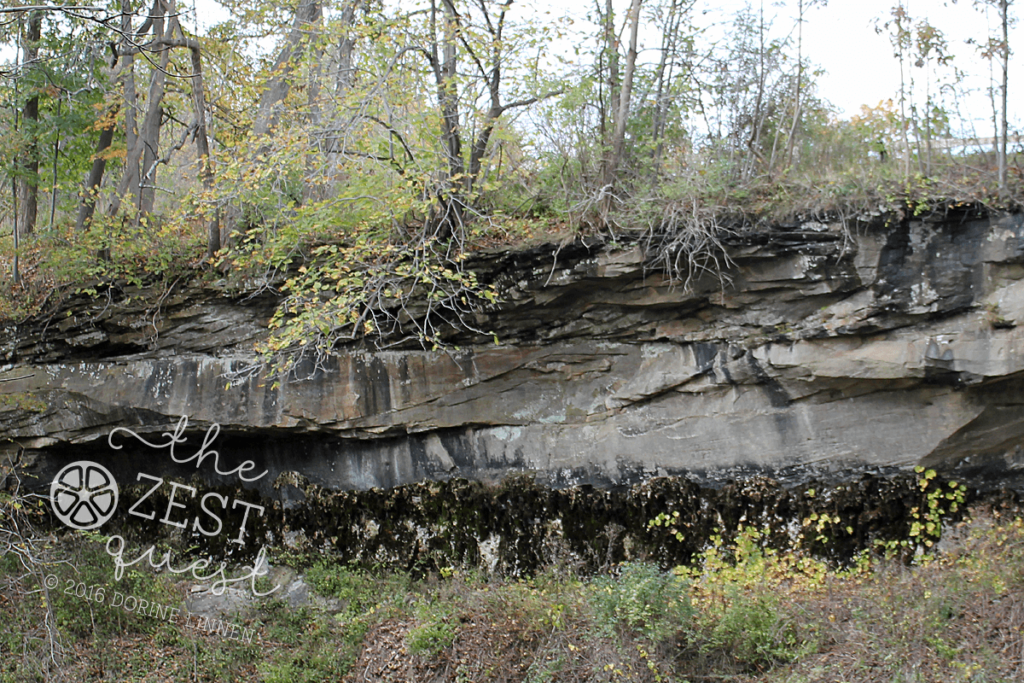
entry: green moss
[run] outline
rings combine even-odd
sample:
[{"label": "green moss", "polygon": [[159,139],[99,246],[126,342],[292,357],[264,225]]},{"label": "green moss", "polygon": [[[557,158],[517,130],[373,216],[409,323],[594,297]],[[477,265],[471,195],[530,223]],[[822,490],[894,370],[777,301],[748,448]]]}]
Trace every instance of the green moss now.
[{"label": "green moss", "polygon": [[48,408],[48,404],[33,393],[31,392],[16,392],[7,394],[0,394],[0,411],[13,410],[23,410],[36,413],[44,413]]}]

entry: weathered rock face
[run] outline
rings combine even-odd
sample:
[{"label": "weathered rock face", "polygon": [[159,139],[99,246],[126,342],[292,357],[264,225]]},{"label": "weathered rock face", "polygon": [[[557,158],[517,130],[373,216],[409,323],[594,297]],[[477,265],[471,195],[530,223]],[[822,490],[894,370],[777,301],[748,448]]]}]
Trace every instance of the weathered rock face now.
[{"label": "weathered rock face", "polygon": [[[1024,273],[1024,216],[972,219],[948,215],[941,219],[865,224],[850,229],[817,223],[738,234],[729,240],[730,265],[721,279],[706,273],[689,291],[645,266],[639,250],[583,243],[477,257],[480,277],[497,282],[507,301],[475,322],[499,338],[452,336],[453,351],[346,349],[323,372],[276,387],[259,375],[230,387],[225,376],[247,365],[275,302],[271,295],[236,302],[217,287],[189,290],[141,303],[73,301],[62,314],[0,333],[0,351],[8,364],[0,374],[0,448],[34,457],[41,478],[72,458],[113,459],[104,438],[115,425],[158,436],[187,414],[196,446],[210,424],[222,426],[215,446],[225,461],[256,460],[272,472],[259,483],[263,492],[288,498],[288,486],[273,493],[270,483],[279,472],[296,470],[321,487],[358,489],[456,477],[490,481],[521,471],[536,471],[538,481],[560,487],[580,483],[615,486],[662,474],[685,475],[705,485],[761,473],[789,482],[906,470],[920,464],[940,468],[981,488],[1024,486]],[[117,464],[170,459],[158,450],[129,448],[116,454]]]}]

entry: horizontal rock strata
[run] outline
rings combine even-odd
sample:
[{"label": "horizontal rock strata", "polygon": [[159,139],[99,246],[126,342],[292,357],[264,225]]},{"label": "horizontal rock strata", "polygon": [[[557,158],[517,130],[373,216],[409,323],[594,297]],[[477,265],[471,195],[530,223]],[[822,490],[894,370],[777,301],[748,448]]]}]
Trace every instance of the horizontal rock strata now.
[{"label": "horizontal rock strata", "polygon": [[257,373],[231,385],[227,379],[253,364],[253,350],[277,301],[270,292],[247,300],[232,297],[219,285],[174,290],[158,299],[141,291],[75,298],[51,317],[0,330],[0,450],[21,456],[42,478],[72,459],[115,459],[126,477],[139,462],[171,464],[165,453],[137,445],[113,455],[105,440],[113,427],[127,427],[156,439],[186,414],[193,451],[210,425],[221,425],[216,445],[225,463],[253,459],[271,472],[258,486],[268,495],[287,495],[269,485],[281,472],[299,470],[312,484],[337,489],[388,487],[429,479],[498,480],[528,470],[543,484],[619,486],[660,475],[682,475],[712,487],[743,477],[766,474],[788,484],[814,478],[832,481],[929,465],[980,488],[1024,488],[1024,217],[978,218],[948,215],[901,222],[815,223],[736,232],[727,239],[728,267],[718,276],[707,272],[688,288],[647,265],[639,249],[586,241],[474,256],[473,269],[501,290],[503,302],[474,322],[498,338],[452,333],[448,350],[342,348],[326,369],[276,386]]}]

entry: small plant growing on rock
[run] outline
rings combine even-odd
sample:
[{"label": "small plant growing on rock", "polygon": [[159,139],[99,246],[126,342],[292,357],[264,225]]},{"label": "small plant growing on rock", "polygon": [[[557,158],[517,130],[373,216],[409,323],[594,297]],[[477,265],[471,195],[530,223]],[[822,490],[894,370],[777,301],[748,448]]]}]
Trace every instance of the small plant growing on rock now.
[{"label": "small plant growing on rock", "polygon": [[922,504],[911,508],[911,523],[906,538],[876,541],[876,547],[888,557],[911,554],[921,546],[931,549],[941,537],[943,520],[947,515],[956,515],[963,506],[966,495],[966,487],[955,481],[950,481],[944,486],[937,479],[937,472],[933,469],[927,469],[922,466],[917,466],[914,471],[919,475],[918,486],[924,497]]},{"label": "small plant growing on rock", "polygon": [[986,321],[995,329],[1011,329],[1015,327],[1017,323],[1004,317],[997,303],[991,302],[985,305],[985,312],[984,316]]},{"label": "small plant growing on rock", "polygon": [[663,528],[674,538],[681,543],[685,537],[678,527],[680,514],[677,510],[670,515],[663,512],[659,514],[648,522],[648,529]]}]

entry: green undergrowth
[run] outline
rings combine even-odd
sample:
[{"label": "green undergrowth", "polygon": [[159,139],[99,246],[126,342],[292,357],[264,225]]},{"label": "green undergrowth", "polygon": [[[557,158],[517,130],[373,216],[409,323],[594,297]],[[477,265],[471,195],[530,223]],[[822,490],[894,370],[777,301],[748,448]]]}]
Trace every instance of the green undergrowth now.
[{"label": "green undergrowth", "polygon": [[56,310],[63,299],[82,294],[104,304],[110,303],[112,290],[129,286],[154,289],[157,297],[171,283],[193,277],[200,273],[203,256],[202,232],[192,223],[166,222],[154,219],[137,225],[111,220],[96,223],[89,231],[77,232],[69,226],[56,226],[23,238],[18,250],[20,282],[16,283],[8,276],[13,270],[14,247],[10,235],[0,238],[0,264],[5,275],[0,280],[0,321],[19,321]]},{"label": "green undergrowth", "polygon": [[[0,681],[217,681],[691,681],[1018,681],[1024,670],[1024,521],[1016,508],[975,508],[970,516],[944,527],[941,540],[902,557],[899,542],[861,553],[842,566],[798,550],[776,550],[764,544],[771,530],[743,527],[729,540],[715,535],[688,564],[667,570],[642,558],[608,565],[595,574],[582,573],[570,560],[550,563],[531,575],[512,579],[457,565],[414,578],[407,572],[363,567],[326,558],[293,558],[313,596],[307,603],[291,604],[277,593],[227,621],[256,635],[251,641],[184,627],[181,623],[111,608],[110,597],[115,591],[158,603],[181,604],[187,587],[175,577],[147,569],[130,570],[120,582],[113,580],[98,536],[83,534],[50,540],[53,562],[37,574],[26,574],[11,552],[0,559],[0,617],[8,627],[0,631]],[[105,605],[64,592],[66,582],[106,589]],[[46,592],[38,584],[48,573],[60,577],[59,588]],[[57,626],[55,640],[47,637],[47,625]],[[300,574],[284,569],[291,583]]]}]

